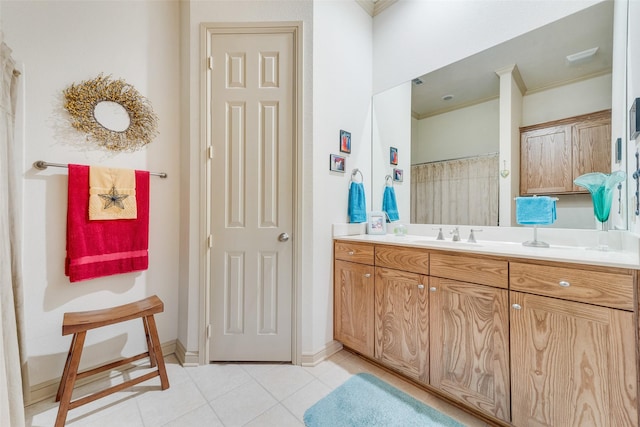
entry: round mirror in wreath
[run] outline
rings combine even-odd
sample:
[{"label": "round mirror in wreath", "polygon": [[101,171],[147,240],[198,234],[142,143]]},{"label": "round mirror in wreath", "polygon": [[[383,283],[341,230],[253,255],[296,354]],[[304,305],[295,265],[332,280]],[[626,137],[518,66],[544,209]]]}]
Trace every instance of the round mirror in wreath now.
[{"label": "round mirror in wreath", "polygon": [[131,85],[121,79],[113,80],[108,76],[100,75],[94,79],[83,81],[78,84],[73,84],[64,91],[65,102],[64,106],[71,115],[71,123],[73,127],[87,135],[87,141],[96,143],[100,146],[113,151],[135,151],[150,143],[157,134],[157,118],[148,100],[144,97]]}]

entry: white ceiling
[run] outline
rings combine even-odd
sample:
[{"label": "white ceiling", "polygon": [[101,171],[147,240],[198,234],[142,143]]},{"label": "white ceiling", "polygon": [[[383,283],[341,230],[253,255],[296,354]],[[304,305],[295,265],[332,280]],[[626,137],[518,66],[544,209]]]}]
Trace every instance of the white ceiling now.
[{"label": "white ceiling", "polygon": [[[499,78],[495,71],[516,64],[525,87],[525,93],[529,93],[598,75],[610,73],[612,68],[613,22],[613,1],[605,1],[465,59],[420,77],[422,85],[412,85],[412,109],[415,117],[422,118],[438,114],[498,97],[499,93]],[[571,66],[565,56],[595,47],[598,47],[596,55],[588,62]],[[451,101],[443,101],[441,97],[448,94],[455,95]]]}]

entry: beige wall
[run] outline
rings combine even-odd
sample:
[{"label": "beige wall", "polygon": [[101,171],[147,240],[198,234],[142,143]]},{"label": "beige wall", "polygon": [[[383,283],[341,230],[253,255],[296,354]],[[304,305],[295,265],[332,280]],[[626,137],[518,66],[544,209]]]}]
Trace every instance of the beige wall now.
[{"label": "beige wall", "polygon": [[[157,319],[161,342],[170,343],[177,337],[178,297],[179,184],[180,168],[177,160],[180,154],[179,122],[178,14],[178,3],[161,1],[119,2],[33,1],[2,1],[2,30],[22,71],[17,137],[24,148],[23,247],[24,295],[28,360],[31,385],[45,384],[61,375],[71,336],[60,336],[63,312],[87,310],[126,303],[156,294],[165,302],[165,311]],[[167,172],[169,179],[151,177],[150,208],[149,269],[143,272],[126,274],[71,284],[64,274],[67,182],[67,170],[56,168],[36,172],[31,165],[38,159],[59,163],[93,164]],[[144,149],[131,153],[108,153],[86,143],[83,136],[69,127],[67,114],[62,105],[62,90],[72,84],[96,77],[100,73],[124,79],[149,99],[159,119],[159,136]],[[127,354],[137,354],[145,349],[145,337],[139,322],[128,322],[89,333],[81,366],[86,367]]]}]

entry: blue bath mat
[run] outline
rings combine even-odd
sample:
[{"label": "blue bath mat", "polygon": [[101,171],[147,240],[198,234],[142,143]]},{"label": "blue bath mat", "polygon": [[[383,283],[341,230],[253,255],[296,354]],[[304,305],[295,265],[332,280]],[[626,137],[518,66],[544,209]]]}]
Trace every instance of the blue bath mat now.
[{"label": "blue bath mat", "polygon": [[382,426],[386,427],[395,426],[401,427],[421,426],[464,427],[460,423],[430,407],[372,375],[363,373],[353,376],[347,381],[307,410],[304,415],[304,422],[307,427],[367,427]]}]

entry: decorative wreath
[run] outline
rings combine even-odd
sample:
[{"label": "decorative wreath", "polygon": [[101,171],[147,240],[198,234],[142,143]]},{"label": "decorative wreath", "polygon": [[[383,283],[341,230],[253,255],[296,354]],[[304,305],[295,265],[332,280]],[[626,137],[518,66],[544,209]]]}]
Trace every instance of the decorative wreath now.
[{"label": "decorative wreath", "polygon": [[[121,79],[115,80],[101,74],[93,80],[82,81],[79,85],[73,84],[64,90],[65,102],[64,106],[71,115],[71,123],[74,128],[87,134],[87,141],[92,140],[109,150],[116,151],[135,151],[150,143],[157,134],[157,117],[153,111],[149,101],[144,97],[131,85]],[[117,103],[125,109],[129,116],[129,127],[122,131],[108,129],[95,118],[95,109],[98,103],[108,101]]]}]

